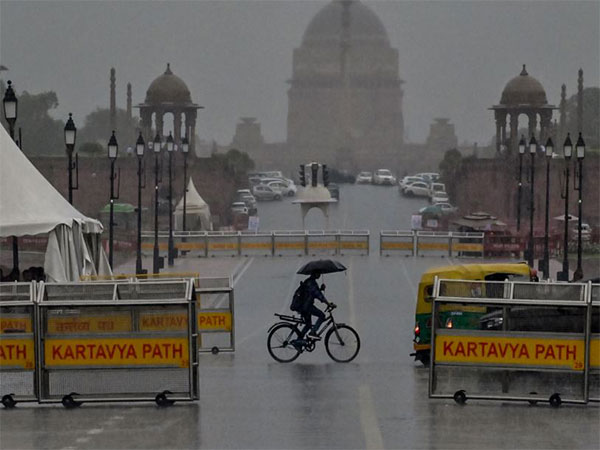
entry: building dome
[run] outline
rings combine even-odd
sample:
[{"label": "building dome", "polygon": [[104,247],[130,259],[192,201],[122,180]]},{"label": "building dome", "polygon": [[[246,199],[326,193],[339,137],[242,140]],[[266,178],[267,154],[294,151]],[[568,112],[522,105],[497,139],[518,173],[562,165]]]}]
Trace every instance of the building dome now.
[{"label": "building dome", "polygon": [[348,33],[351,41],[375,41],[389,45],[389,40],[385,28],[378,17],[370,8],[358,1],[353,0],[349,1],[334,0],[322,8],[313,18],[305,31],[302,41],[303,45],[310,45],[314,43],[320,43],[331,41],[339,42],[342,37],[342,32],[344,16],[344,8],[348,7]]},{"label": "building dome", "polygon": [[146,96],[145,103],[148,104],[174,103],[179,104],[192,103],[190,92],[185,82],[180,78],[172,73],[170,68],[170,64],[168,64],[165,73],[156,78],[150,85],[147,91]]},{"label": "building dome", "polygon": [[538,80],[528,75],[524,64],[523,69],[519,76],[516,77],[509,81],[502,92],[500,104],[503,105],[547,105],[547,98],[544,88]]}]

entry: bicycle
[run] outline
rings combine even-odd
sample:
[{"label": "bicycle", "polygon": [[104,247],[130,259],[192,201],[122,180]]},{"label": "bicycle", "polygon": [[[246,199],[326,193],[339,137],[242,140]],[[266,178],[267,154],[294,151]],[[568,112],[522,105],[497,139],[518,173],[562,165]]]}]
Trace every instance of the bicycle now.
[{"label": "bicycle", "polygon": [[[269,353],[276,361],[284,363],[291,362],[298,358],[301,353],[314,351],[317,341],[306,336],[302,338],[299,326],[303,326],[307,323],[301,317],[274,313],[274,315],[282,320],[272,325],[268,332],[267,346]],[[343,323],[336,323],[331,312],[337,307],[331,303],[324,311],[328,315],[317,333],[320,338],[325,333],[324,343],[328,355],[336,362],[350,362],[356,357],[360,349],[360,339],[358,333],[350,326]]]}]

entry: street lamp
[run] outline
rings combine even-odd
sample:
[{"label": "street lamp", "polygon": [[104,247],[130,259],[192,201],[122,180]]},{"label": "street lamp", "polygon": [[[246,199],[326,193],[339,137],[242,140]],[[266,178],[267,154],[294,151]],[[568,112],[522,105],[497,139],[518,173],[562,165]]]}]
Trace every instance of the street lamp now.
[{"label": "street lamp", "polygon": [[183,218],[182,227],[183,231],[186,231],[186,204],[187,182],[187,158],[189,150],[189,145],[188,140],[186,135],[182,141],[182,149],[184,160],[184,178],[183,201]]},{"label": "street lamp", "polygon": [[[9,133],[12,140],[14,141],[14,126],[17,118],[18,102],[12,86],[12,82],[8,79],[3,101],[4,116],[9,126]],[[18,238],[14,235],[12,239],[13,255],[13,268],[18,270],[19,266],[18,247]]]},{"label": "street lamp", "polygon": [[110,207],[109,230],[109,264],[112,270],[113,268],[113,264],[114,218],[114,200],[119,198],[115,196],[114,189],[114,182],[116,178],[115,173],[115,164],[118,154],[118,145],[114,129],[108,143],[108,156],[111,162],[110,187]]},{"label": "street lamp", "polygon": [[174,253],[173,230],[172,203],[172,156],[174,148],[174,142],[171,131],[166,140],[166,148],[168,153],[169,169],[169,192],[168,196],[169,210],[169,227],[168,250],[168,263],[171,267],[174,263]]},{"label": "street lamp", "polygon": [[549,269],[549,198],[550,168],[550,164],[553,154],[553,142],[551,138],[548,138],[545,148],[546,164],[546,188],[545,211],[545,222],[544,245],[544,249],[543,270],[545,278],[549,278],[550,274]]},{"label": "street lamp", "polygon": [[[72,119],[72,113],[69,113],[69,118],[64,128],[64,136],[66,147],[66,151],[68,159],[68,189],[69,203],[73,205],[73,190],[78,190],[78,157],[76,153],[75,158],[75,165],[72,159],[76,138],[76,132],[77,130]],[[76,171],[76,184],[74,187],[72,173],[74,168]]]},{"label": "street lamp", "polygon": [[159,156],[161,148],[161,141],[160,136],[157,132],[153,144],[153,149],[155,156],[155,190],[154,213],[154,239],[153,262],[153,273],[158,274],[160,270],[159,259],[158,230],[158,205],[159,183],[160,182],[159,175]]},{"label": "street lamp", "polygon": [[518,148],[519,152],[519,175],[518,182],[517,217],[517,231],[520,231],[521,208],[522,186],[522,164],[523,156],[525,152],[526,142],[523,134],[520,140]]},{"label": "street lamp", "polygon": [[582,183],[583,175],[582,166],[585,155],[585,143],[580,132],[576,145],[576,155],[578,163],[578,186],[576,189],[578,192],[578,242],[577,263],[577,267],[573,279],[576,281],[583,278],[582,259]]},{"label": "street lamp", "polygon": [[572,152],[573,148],[570,136],[569,132],[563,146],[563,153],[565,161],[565,167],[564,171],[565,177],[565,192],[563,198],[565,199],[564,224],[563,262],[562,267],[562,271],[557,276],[558,281],[568,281],[569,272],[568,249],[568,237],[569,215],[568,211],[569,199],[569,186],[570,164],[570,160],[572,156]]},{"label": "street lamp", "polygon": [[535,247],[534,242],[534,194],[535,160],[535,156],[537,149],[537,142],[533,134],[529,143],[530,154],[531,158],[530,187],[530,224],[528,258],[529,265],[533,268],[534,260],[534,251]]},{"label": "street lamp", "polygon": [[142,216],[142,198],[141,194],[142,184],[142,177],[143,169],[142,165],[145,148],[145,142],[140,131],[136,144],[136,154],[138,158],[138,197],[137,220],[137,245],[136,268],[136,274],[142,274],[143,272],[141,254],[141,238]]}]

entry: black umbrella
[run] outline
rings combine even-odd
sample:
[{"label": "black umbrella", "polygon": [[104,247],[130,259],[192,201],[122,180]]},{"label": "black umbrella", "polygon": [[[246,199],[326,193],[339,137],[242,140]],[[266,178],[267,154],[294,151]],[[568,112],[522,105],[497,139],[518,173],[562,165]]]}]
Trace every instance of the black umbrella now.
[{"label": "black umbrella", "polygon": [[345,271],[346,267],[339,262],[334,260],[317,260],[309,262],[300,268],[297,273],[300,274],[309,275],[317,273],[322,274],[338,272]]}]

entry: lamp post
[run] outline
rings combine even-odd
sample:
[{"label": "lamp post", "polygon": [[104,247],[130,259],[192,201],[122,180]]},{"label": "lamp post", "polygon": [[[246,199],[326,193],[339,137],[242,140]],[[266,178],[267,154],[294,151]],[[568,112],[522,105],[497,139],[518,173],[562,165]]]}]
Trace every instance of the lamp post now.
[{"label": "lamp post", "polygon": [[583,175],[582,166],[585,155],[585,143],[580,132],[576,145],[576,155],[578,163],[578,185],[577,189],[578,193],[578,242],[577,263],[577,267],[573,278],[575,282],[583,278],[582,259],[582,183]]},{"label": "lamp post", "polygon": [[521,207],[522,187],[522,163],[523,157],[525,150],[526,144],[525,137],[522,135],[521,139],[518,146],[519,154],[519,175],[518,182],[517,217],[517,231],[520,231]]},{"label": "lamp post", "polygon": [[145,142],[140,131],[136,144],[136,154],[138,158],[138,196],[137,219],[137,244],[136,267],[136,274],[140,274],[143,273],[141,253],[141,238],[142,216],[142,198],[141,194],[142,184],[142,174],[143,170],[142,166],[145,147]]},{"label": "lamp post", "polygon": [[[76,163],[74,165],[72,159],[74,150],[77,130],[72,119],[72,113],[69,113],[69,118],[64,127],[64,136],[68,161],[68,195],[69,203],[73,205],[73,190],[78,190],[78,158],[76,154]],[[74,187],[72,172],[75,167],[76,171],[76,184]]]},{"label": "lamp post", "polygon": [[168,263],[171,267],[174,263],[174,253],[173,230],[172,205],[172,155],[174,148],[174,142],[171,132],[166,140],[166,146],[168,154],[169,168],[169,192],[168,196],[169,210],[169,226],[168,249]]},{"label": "lamp post", "polygon": [[533,134],[529,143],[530,154],[531,158],[530,179],[530,220],[529,243],[529,255],[528,262],[531,267],[533,267],[534,261],[534,252],[535,248],[534,241],[534,197],[535,157],[537,149],[537,142]]},{"label": "lamp post", "polygon": [[153,149],[155,156],[155,190],[154,213],[154,238],[153,261],[153,273],[158,274],[160,270],[159,263],[158,227],[158,205],[159,183],[159,156],[161,148],[161,141],[160,136],[157,132],[153,144]]},{"label": "lamp post", "polygon": [[573,148],[570,136],[569,132],[563,146],[563,153],[565,161],[565,167],[564,171],[565,175],[565,192],[563,197],[565,200],[564,223],[564,232],[563,257],[562,272],[558,274],[557,279],[560,281],[568,281],[569,272],[568,249],[568,239],[569,215],[568,211],[569,199],[569,186],[570,164],[570,160],[572,156],[572,152]]},{"label": "lamp post", "polygon": [[549,199],[550,167],[550,163],[553,153],[553,143],[551,138],[548,138],[545,148],[546,164],[546,188],[545,211],[545,221],[544,244],[544,249],[543,270],[545,278],[549,278],[550,274],[549,269]]},{"label": "lamp post", "polygon": [[[9,127],[9,133],[12,140],[14,141],[14,127],[17,117],[18,101],[12,87],[12,83],[9,79],[7,82],[7,87],[4,94],[3,103],[4,115]],[[18,238],[14,235],[12,239],[13,257],[13,268],[18,270],[19,266],[18,247]]]},{"label": "lamp post", "polygon": [[182,227],[183,231],[186,231],[186,204],[187,182],[187,158],[189,150],[189,145],[187,137],[184,137],[182,141],[182,149],[184,160],[184,178],[183,201],[183,218]]},{"label": "lamp post", "polygon": [[109,230],[109,264],[112,271],[113,267],[114,222],[114,200],[116,199],[114,191],[115,170],[115,164],[118,154],[118,145],[115,134],[113,129],[108,145],[108,156],[111,162],[110,187],[110,207]]}]

